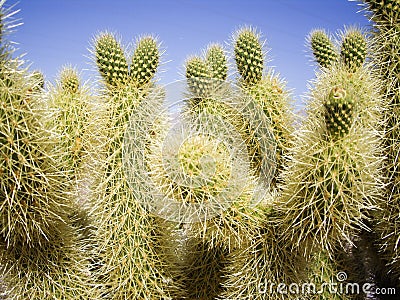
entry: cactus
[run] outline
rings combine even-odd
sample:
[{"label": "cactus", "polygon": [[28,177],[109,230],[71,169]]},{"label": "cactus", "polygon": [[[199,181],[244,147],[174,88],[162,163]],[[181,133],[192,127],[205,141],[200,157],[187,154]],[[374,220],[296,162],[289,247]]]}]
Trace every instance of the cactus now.
[{"label": "cactus", "polygon": [[334,62],[338,60],[338,54],[334,44],[331,39],[324,30],[313,30],[309,35],[308,40],[315,58],[318,64],[322,67],[328,67]]},{"label": "cactus", "polygon": [[260,36],[254,29],[245,27],[236,32],[234,38],[235,48],[234,46],[235,60],[238,71],[245,85],[252,85],[257,84],[261,80],[263,72],[264,66],[264,55],[261,44],[259,40]]},{"label": "cactus", "polygon": [[[0,168],[2,178],[0,200],[1,198],[0,276],[5,286],[4,294],[10,299],[47,299],[52,298],[63,299],[88,298],[91,284],[89,263],[73,228],[69,225],[68,212],[73,205],[67,190],[67,178],[64,174],[68,171],[64,161],[62,151],[57,143],[58,136],[55,128],[46,126],[54,116],[54,112],[46,110],[41,98],[41,93],[37,94],[43,83],[40,77],[27,73],[20,58],[12,58],[12,49],[6,40],[2,38],[0,79],[2,88],[0,92],[1,106],[0,113],[1,119],[0,149],[3,159]],[[0,5],[3,14],[3,0]]]},{"label": "cactus", "polygon": [[[379,203],[379,196],[382,179],[380,175],[381,161],[379,139],[382,135],[376,129],[382,123],[380,114],[383,104],[377,92],[379,86],[368,67],[362,67],[353,73],[348,71],[346,66],[340,64],[320,74],[311,96],[313,101],[309,105],[309,118],[298,133],[292,152],[292,159],[282,176],[285,180],[280,205],[284,219],[282,225],[285,229],[287,238],[293,242],[293,246],[308,255],[315,249],[321,248],[333,255],[337,244],[351,243],[352,235],[362,228],[366,228],[366,219],[369,214]],[[346,124],[344,132],[338,119]],[[349,106],[353,112],[349,113]]]},{"label": "cactus", "polygon": [[[282,171],[286,149],[290,146],[292,128],[294,119],[291,113],[290,100],[290,95],[285,89],[285,84],[283,80],[270,69],[264,74],[264,64],[265,56],[262,49],[263,45],[260,34],[253,29],[244,27],[234,34],[234,45],[235,59],[238,71],[241,76],[239,80],[239,84],[247,94],[251,96],[254,100],[264,112],[270,123],[268,130],[272,133],[277,144],[276,159],[276,170],[272,183],[272,187],[275,187],[278,179],[278,174]],[[253,148],[253,162],[257,171],[262,170],[260,153],[257,153],[257,147],[253,145],[249,149]],[[254,138],[250,138],[250,144],[254,144]]]},{"label": "cactus", "polygon": [[225,280],[222,284],[224,289],[218,299],[272,299],[297,299],[298,295],[293,295],[292,298],[290,293],[280,291],[279,284],[288,286],[293,283],[302,283],[307,276],[304,271],[306,266],[304,258],[296,252],[293,252],[286,240],[282,239],[282,233],[276,222],[280,219],[274,210],[272,209],[273,205],[265,208],[263,222],[259,229],[251,233],[250,242],[246,247],[237,249],[228,255],[227,262],[223,270]]},{"label": "cactus", "polygon": [[132,58],[132,62],[130,68],[130,75],[134,82],[136,82],[138,86],[142,86],[150,82],[151,79],[153,78],[158,67],[160,58],[159,45],[157,41],[154,37],[150,36],[141,37],[138,41]]},{"label": "cactus", "polygon": [[189,81],[188,83],[190,91],[193,95],[196,95],[192,101],[199,101],[195,99],[201,98],[205,98],[209,96],[210,90],[210,80],[211,72],[209,67],[205,61],[200,57],[195,56],[190,58],[186,61],[186,77]]},{"label": "cactus", "polygon": [[[313,53],[315,59],[319,65],[324,68],[329,68],[341,61],[349,68],[349,71],[354,71],[358,68],[365,62],[367,53],[367,40],[365,34],[359,29],[354,27],[350,27],[341,32],[338,33],[338,41],[333,41],[324,30],[313,30],[309,35],[307,39]],[[338,53],[337,47],[340,46],[340,56]]]},{"label": "cactus", "polygon": [[400,121],[400,89],[399,72],[400,50],[400,41],[399,10],[400,4],[398,0],[381,1],[371,0],[363,0],[365,7],[368,11],[367,15],[373,20],[373,28],[371,32],[374,37],[373,44],[374,42],[372,60],[378,70],[379,76],[382,82],[381,93],[385,98],[388,104],[388,108],[385,113],[386,123],[384,129],[386,133],[384,138],[385,152],[385,168],[384,176],[386,177],[384,198],[386,203],[382,205],[381,213],[376,215],[376,224],[375,229],[380,236],[379,243],[383,251],[383,257],[388,261],[390,273],[394,274],[399,282],[400,278],[400,243],[398,238],[400,231],[400,170],[399,164],[400,150],[400,129],[399,125]]},{"label": "cactus", "polygon": [[[205,61],[208,66],[209,66],[210,70],[210,74],[211,78],[214,78],[220,80],[226,80],[227,78],[228,67],[227,63],[227,59],[224,50],[221,45],[217,44],[212,44],[210,45],[209,45],[205,53]],[[198,77],[200,76],[196,76],[194,77]]]},{"label": "cactus", "polygon": [[348,95],[348,91],[342,87],[337,86],[332,89],[329,94],[327,100],[324,104],[325,111],[324,112],[324,117],[327,131],[332,137],[334,139],[341,137],[348,134],[353,122],[354,116],[353,117],[355,104],[354,101],[354,95]]},{"label": "cactus", "polygon": [[3,282],[6,286],[4,293],[8,299],[16,300],[31,299],[35,300],[46,299],[60,299],[64,300],[81,299],[97,299],[98,295],[91,290],[91,287],[94,283],[91,277],[91,267],[83,244],[78,240],[73,228],[66,224],[61,234],[49,237],[48,240],[43,241],[39,244],[31,243],[30,247],[20,244],[11,249],[1,240],[0,261],[1,261],[0,272]]},{"label": "cactus", "polygon": [[[136,175],[131,177],[125,172],[123,160],[124,136],[127,129],[131,125],[135,134],[134,149],[127,154],[140,155],[146,151],[148,144],[149,128],[143,127],[144,123],[153,121],[154,115],[160,108],[160,100],[145,96],[149,91],[148,78],[154,74],[156,65],[148,63],[152,61],[157,65],[159,53],[147,44],[151,40],[147,38],[139,42],[134,56],[135,66],[131,66],[132,76],[136,80],[126,80],[127,68],[123,62],[123,72],[111,59],[117,52],[115,48],[117,44],[111,34],[105,33],[99,35],[96,39],[95,47],[98,68],[106,87],[103,92],[107,113],[104,122],[106,128],[104,142],[99,151],[104,153],[104,168],[101,174],[101,183],[96,192],[98,196],[94,204],[94,209],[92,214],[96,228],[96,237],[98,241],[98,253],[101,264],[96,273],[100,282],[102,295],[110,299],[168,299],[164,289],[165,279],[161,260],[156,250],[157,243],[155,233],[157,228],[155,220],[143,206],[141,201],[147,194],[140,187],[141,179]],[[142,56],[148,56],[148,62],[137,60]],[[119,74],[123,74],[115,76],[111,82],[108,74]],[[119,61],[126,62],[125,56],[118,56]],[[122,55],[123,51],[119,46],[117,51]],[[108,41],[106,48],[104,40]]]},{"label": "cactus", "polygon": [[367,53],[367,42],[365,37],[363,33],[359,30],[354,28],[355,29],[349,29],[343,34],[340,54],[341,58],[345,65],[347,65],[349,69],[353,71],[361,66],[365,62]]},{"label": "cactus", "polygon": [[58,81],[56,86],[50,88],[48,94],[48,101],[51,107],[57,110],[58,114],[53,120],[61,138],[60,142],[65,152],[65,156],[64,160],[68,165],[68,169],[73,171],[71,179],[75,180],[81,163],[86,150],[84,145],[89,144],[83,139],[89,118],[89,105],[90,97],[87,88],[81,86],[79,76],[76,69],[69,67],[64,67],[60,72]]},{"label": "cactus", "polygon": [[96,41],[95,51],[96,59],[96,63],[102,76],[107,84],[111,86],[115,86],[126,82],[128,78],[128,66],[126,58],[120,44],[114,37],[111,33],[104,33],[99,35]]},{"label": "cactus", "polygon": [[39,91],[44,89],[45,85],[45,80],[44,76],[41,72],[36,70],[31,75],[34,79],[34,81],[38,83],[35,87],[36,88],[35,91]]}]

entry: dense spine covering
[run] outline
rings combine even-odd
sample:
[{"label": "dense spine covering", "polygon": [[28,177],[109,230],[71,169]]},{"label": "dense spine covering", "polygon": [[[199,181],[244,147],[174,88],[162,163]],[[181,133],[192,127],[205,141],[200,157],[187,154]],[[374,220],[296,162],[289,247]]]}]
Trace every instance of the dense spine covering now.
[{"label": "dense spine covering", "polygon": [[235,46],[234,48],[235,60],[239,74],[243,80],[245,85],[253,85],[258,83],[261,79],[263,74],[264,66],[264,55],[260,41],[260,35],[256,31],[251,28],[246,27],[239,30],[236,34],[234,40]]},{"label": "dense spine covering", "polygon": [[227,59],[225,53],[225,52],[222,46],[218,44],[212,44],[208,46],[208,47],[205,54],[205,61],[208,66],[209,65],[211,78],[214,78],[220,80],[226,80],[228,75],[228,68]]},{"label": "dense spine covering", "polygon": [[[47,126],[55,115],[53,111],[48,111],[41,98],[42,78],[28,74],[19,58],[12,58],[12,49],[2,35],[1,55],[0,88],[1,109],[0,150],[3,159],[0,167],[2,179],[0,197],[1,205],[0,276],[4,285],[4,295],[9,299],[64,299],[88,299],[90,295],[90,271],[88,259],[78,242],[77,234],[69,223],[68,212],[73,205],[68,193],[67,175],[68,168],[63,159],[63,149],[59,148],[57,131],[54,126]],[[2,16],[11,13],[3,8],[4,1],[0,1]]]},{"label": "dense spine covering", "polygon": [[294,247],[308,254],[319,247],[332,255],[338,244],[351,243],[353,234],[361,228],[366,228],[366,221],[369,214],[379,203],[379,196],[382,180],[380,173],[382,159],[380,144],[381,132],[376,130],[382,124],[381,115],[383,103],[378,93],[379,85],[368,67],[361,67],[354,72],[349,72],[345,65],[339,63],[335,66],[319,74],[308,105],[309,118],[298,132],[292,151],[292,159],[283,175],[285,179],[280,208],[285,217],[283,225],[286,229],[287,239],[292,241]]},{"label": "dense spine covering", "polygon": [[399,239],[400,229],[400,127],[400,79],[399,75],[400,67],[400,2],[397,0],[379,1],[375,0],[364,0],[365,6],[373,22],[372,36],[374,36],[372,61],[377,68],[382,84],[381,94],[384,96],[388,104],[388,108],[385,113],[386,118],[384,143],[385,147],[385,169],[384,176],[386,177],[384,198],[386,203],[382,207],[381,214],[376,215],[377,225],[375,229],[381,237],[380,243],[384,252],[384,257],[388,260],[391,273],[396,275],[398,281],[400,278],[400,243]]},{"label": "dense spine covering", "polygon": [[[103,297],[110,299],[168,299],[164,289],[165,279],[162,272],[162,263],[157,252],[156,229],[156,221],[142,205],[143,198],[149,196],[140,186],[142,178],[135,176],[128,178],[123,161],[124,138],[127,128],[131,128],[135,135],[134,148],[129,154],[141,156],[146,152],[149,141],[149,129],[144,124],[153,122],[154,114],[159,112],[160,106],[160,99],[144,98],[149,91],[148,81],[153,77],[158,63],[159,52],[148,37],[139,41],[134,56],[135,66],[131,66],[130,80],[126,80],[127,66],[122,63],[123,73],[120,66],[115,64],[112,59],[117,52],[121,54],[117,59],[121,62],[126,62],[122,49],[118,45],[118,51],[114,49],[117,44],[111,34],[105,33],[97,37],[95,43],[95,53],[97,65],[106,87],[103,94],[105,99],[106,111],[104,122],[105,132],[104,142],[98,151],[104,154],[104,167],[100,176],[100,184],[97,190],[98,197],[94,204],[93,217],[96,228],[96,238],[98,242],[98,251],[100,266],[96,273],[99,279],[100,290]],[[122,74],[117,76],[110,80],[109,74]],[[146,55],[148,60],[142,60]],[[105,46],[104,40],[109,41]]]}]

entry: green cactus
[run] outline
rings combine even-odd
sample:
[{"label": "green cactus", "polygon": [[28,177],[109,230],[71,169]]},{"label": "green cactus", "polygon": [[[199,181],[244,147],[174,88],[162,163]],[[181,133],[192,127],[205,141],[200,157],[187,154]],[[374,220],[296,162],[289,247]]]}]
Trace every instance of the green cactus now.
[{"label": "green cactus", "polygon": [[120,44],[112,34],[107,32],[105,32],[98,35],[95,39],[95,45],[94,50],[96,58],[96,63],[102,76],[107,84],[111,86],[117,86],[121,84],[123,85],[128,79],[128,73],[129,73],[127,61],[123,50],[122,49]]},{"label": "green cactus", "polygon": [[341,87],[333,87],[329,94],[327,101],[324,102],[324,106],[325,110],[324,115],[327,131],[333,138],[337,138],[348,134],[353,122],[354,118],[354,95],[348,95],[349,91]]},{"label": "green cactus", "polygon": [[[99,69],[108,88],[102,92],[105,98],[106,112],[104,121],[104,143],[99,145],[99,151],[104,154],[103,168],[100,175],[100,185],[96,191],[97,195],[92,215],[96,229],[95,234],[98,244],[100,266],[96,273],[100,282],[102,295],[110,299],[169,299],[164,288],[166,279],[163,273],[162,261],[157,252],[156,221],[149,213],[142,204],[143,198],[151,196],[140,188],[142,179],[137,176],[129,176],[125,169],[123,158],[124,140],[126,130],[130,126],[135,134],[134,148],[129,154],[140,155],[146,151],[149,141],[149,129],[142,124],[154,121],[154,114],[158,113],[161,103],[159,98],[144,97],[149,91],[148,76],[157,65],[150,65],[151,72],[147,72],[144,78],[141,73],[133,74],[138,81],[121,81],[115,86],[107,85],[110,81],[108,75],[101,70],[113,68],[114,63],[107,60],[97,61]],[[149,56],[148,60],[158,64],[158,57],[150,57],[158,52],[148,45],[146,37],[143,42],[139,41],[135,61],[140,56]],[[96,53],[96,57],[102,56],[102,53],[112,53],[116,43],[109,43],[110,49],[103,47],[96,47],[100,53]],[[99,36],[96,44],[103,43],[104,36]],[[119,61],[126,61],[125,56],[119,57]],[[116,39],[107,35],[108,40]],[[136,71],[141,68],[137,64]]]},{"label": "green cactus", "polygon": [[251,28],[245,27],[237,31],[234,35],[234,40],[235,46],[234,48],[235,60],[239,74],[243,80],[245,85],[252,85],[256,84],[261,80],[263,72],[264,66],[264,55],[261,42],[260,44],[260,34]]},{"label": "green cactus", "polygon": [[130,75],[134,82],[136,82],[138,86],[142,86],[150,82],[153,78],[159,65],[160,55],[158,42],[154,37],[150,36],[146,36],[139,39],[138,41],[132,58],[132,62],[130,66]]},{"label": "green cactus", "polygon": [[61,71],[60,75],[60,79],[59,79],[62,90],[66,93],[68,93],[72,94],[77,93],[80,87],[80,79],[78,75],[76,70],[70,67],[66,67]]},{"label": "green cactus", "polygon": [[354,28],[355,29],[349,29],[343,34],[340,54],[341,58],[345,65],[347,65],[350,70],[354,70],[362,66],[366,60],[367,50],[367,42],[365,37],[363,33],[359,30]]},{"label": "green cactus", "polygon": [[334,44],[331,39],[324,30],[315,30],[310,33],[308,38],[314,57],[318,64],[322,67],[328,67],[334,62],[338,60],[338,54]]},{"label": "green cactus", "polygon": [[[282,176],[285,180],[280,205],[284,219],[282,225],[285,229],[287,238],[293,241],[293,247],[310,254],[316,246],[333,253],[337,243],[351,242],[352,235],[361,228],[366,228],[367,215],[379,204],[380,188],[382,184],[380,173],[382,160],[379,139],[381,135],[376,129],[382,124],[381,117],[382,101],[377,92],[379,86],[368,68],[362,67],[353,73],[348,71],[346,66],[338,65],[320,74],[310,97],[313,101],[309,103],[309,117],[297,135],[292,152],[292,159]],[[331,101],[336,97],[335,103],[345,101],[341,108],[337,105],[338,110],[332,123],[340,116],[339,112],[346,108],[344,113],[352,125],[347,129],[338,131],[334,125],[328,127],[325,121],[329,121],[333,111]],[[352,104],[353,110],[352,114],[347,113],[348,103]],[[327,115],[327,103],[331,108]]]},{"label": "green cactus", "polygon": [[[210,77],[213,78],[220,80],[226,80],[228,75],[228,70],[227,59],[225,53],[225,52],[222,46],[218,44],[212,44],[210,45],[209,45],[205,53],[205,61],[208,66],[210,70]],[[200,76],[196,76],[194,77],[198,77]]]},{"label": "green cactus", "polygon": [[188,85],[191,93],[196,96],[191,100],[197,102],[197,98],[206,98],[210,93],[210,80],[211,72],[209,67],[205,61],[200,57],[194,56],[189,58],[186,62],[186,77],[188,80]]}]

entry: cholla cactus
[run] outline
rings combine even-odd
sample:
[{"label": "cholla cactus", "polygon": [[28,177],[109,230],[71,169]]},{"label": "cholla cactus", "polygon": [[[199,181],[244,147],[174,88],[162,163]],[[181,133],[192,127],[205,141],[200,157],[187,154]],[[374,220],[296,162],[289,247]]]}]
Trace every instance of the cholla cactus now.
[{"label": "cholla cactus", "polygon": [[253,299],[257,300],[266,299],[298,299],[298,294],[294,295],[278,287],[278,284],[286,284],[286,287],[293,283],[298,283],[303,282],[306,277],[306,265],[303,257],[290,249],[290,245],[286,240],[282,239],[282,234],[277,222],[279,219],[271,204],[265,208],[265,213],[261,227],[259,230],[253,232],[249,238],[251,242],[243,248],[237,249],[228,255],[226,264],[223,270],[224,277],[223,290],[218,299],[239,299],[248,300]]},{"label": "cholla cactus", "polygon": [[160,57],[159,46],[157,41],[154,37],[150,36],[145,36],[137,40],[137,44],[132,57],[132,62],[130,66],[130,75],[134,82],[136,82],[138,86],[142,86],[150,82],[151,78],[152,80],[160,62]]},{"label": "cholla cactus", "polygon": [[367,41],[365,35],[359,30],[355,28],[350,28],[343,34],[342,39],[341,50],[340,54],[341,58],[345,65],[347,65],[349,69],[353,71],[357,69],[363,65],[366,59],[367,51]]},{"label": "cholla cactus", "polygon": [[263,45],[260,42],[260,35],[256,31],[251,28],[246,27],[239,30],[235,35],[234,39],[235,47],[234,46],[235,60],[238,71],[241,76],[245,85],[253,85],[258,83],[261,79],[263,74],[264,66],[264,54],[262,48]]},{"label": "cholla cactus", "polygon": [[[217,44],[212,44],[210,45],[209,45],[205,53],[205,61],[208,66],[210,70],[210,74],[211,78],[214,78],[220,80],[226,80],[227,78],[228,67],[226,55],[224,50],[221,45]],[[188,67],[187,70],[189,69]]]},{"label": "cholla cactus", "polygon": [[315,30],[310,33],[308,40],[311,47],[314,57],[318,64],[322,67],[328,67],[334,62],[338,60],[338,54],[333,41],[324,30]]},{"label": "cholla cactus", "polygon": [[[336,42],[331,38],[328,35],[324,30],[315,30],[310,33],[307,39],[315,59],[321,67],[328,68],[340,61],[349,68],[349,71],[354,71],[360,67],[365,62],[367,53],[367,41],[366,36],[359,28],[351,27],[342,32],[338,33],[338,38]],[[338,49],[340,45],[340,56]]]},{"label": "cholla cactus", "polygon": [[[7,42],[2,37],[0,79],[2,88],[0,92],[1,106],[0,152],[3,158],[0,168],[2,176],[0,198],[1,203],[0,276],[5,286],[6,299],[48,299],[52,298],[63,299],[89,298],[90,272],[88,261],[73,229],[69,224],[68,211],[72,205],[67,190],[67,177],[63,174],[67,168],[62,158],[62,151],[57,143],[58,136],[55,128],[46,126],[48,120],[54,117],[54,113],[45,110],[40,95],[35,94],[43,83],[34,76],[28,74],[22,67],[23,61],[12,58],[12,50]],[[3,8],[4,1],[0,1],[1,15],[13,15]]]},{"label": "cholla cactus", "polygon": [[282,194],[281,207],[288,240],[292,241],[294,246],[308,254],[314,247],[323,249],[331,254],[338,243],[352,242],[351,236],[360,228],[366,228],[365,221],[370,211],[375,209],[379,202],[379,196],[382,179],[380,175],[381,161],[380,142],[381,134],[376,130],[381,124],[381,111],[383,103],[377,92],[379,85],[368,67],[362,67],[351,73],[344,64],[339,63],[320,74],[311,95],[313,101],[308,104],[309,117],[297,135],[297,141],[292,151],[292,159],[284,173],[285,183]]},{"label": "cholla cactus", "polygon": [[[143,155],[148,147],[150,130],[145,126],[146,122],[152,123],[154,116],[160,109],[161,99],[149,97],[145,99],[145,95],[149,92],[149,81],[154,75],[158,62],[159,50],[154,48],[154,41],[149,36],[138,42],[133,61],[135,65],[131,65],[131,74],[127,70],[126,60],[122,49],[111,34],[103,33],[96,38],[94,47],[97,65],[107,89],[103,91],[107,113],[103,121],[106,127],[104,143],[98,151],[103,153],[105,158],[99,187],[97,191],[98,197],[94,205],[93,218],[97,227],[96,234],[101,265],[98,271],[102,295],[110,299],[168,299],[164,291],[164,278],[162,274],[162,263],[156,251],[156,221],[142,205],[143,197],[151,197],[140,188],[142,179],[135,175],[129,177],[125,168],[137,168],[137,166],[124,166],[123,157],[123,150],[129,140],[123,140],[129,126],[135,134],[133,144],[134,148],[127,155]],[[139,58],[148,56],[147,60]],[[115,63],[115,56],[118,60],[118,64]]]},{"label": "cholla cactus", "polygon": [[[269,130],[273,135],[277,143],[276,162],[277,169],[273,183],[275,186],[278,175],[282,170],[286,148],[290,145],[290,135],[293,130],[293,117],[290,106],[290,95],[285,89],[285,84],[283,80],[270,69],[265,72],[264,68],[265,54],[263,50],[263,45],[260,34],[251,28],[244,27],[235,33],[233,37],[234,45],[235,59],[238,71],[241,77],[239,83],[246,93],[250,95],[264,112],[270,123]],[[254,161],[257,170],[261,170],[259,154],[255,154]]]},{"label": "cholla cactus", "polygon": [[98,65],[99,71],[103,77],[106,83],[111,86],[115,86],[119,84],[123,84],[127,81],[128,77],[128,66],[126,58],[120,44],[114,37],[111,33],[103,33],[98,36],[95,47],[96,63]]},{"label": "cholla cactus", "polygon": [[49,105],[58,111],[56,118],[53,121],[58,130],[61,137],[60,143],[64,149],[65,153],[65,162],[69,165],[68,169],[73,171],[71,180],[76,178],[79,168],[86,150],[84,145],[90,144],[83,139],[89,119],[89,106],[90,96],[86,87],[81,87],[80,80],[77,70],[71,67],[64,67],[60,72],[58,81],[56,86],[50,88],[48,94],[49,100]]},{"label": "cholla cactus", "polygon": [[400,151],[399,145],[400,141],[400,84],[399,77],[400,43],[399,11],[400,3],[398,0],[383,1],[369,0],[364,0],[365,6],[369,15],[374,23],[374,29],[371,31],[374,36],[374,47],[372,53],[372,59],[378,70],[382,84],[381,94],[385,97],[388,104],[388,108],[385,113],[386,123],[384,128],[386,132],[384,139],[386,160],[385,161],[386,190],[384,196],[386,204],[382,206],[382,213],[377,215],[376,219],[378,223],[376,230],[380,235],[382,240],[378,242],[382,245],[385,257],[389,262],[389,267],[399,280],[400,276],[400,244],[399,240],[400,226],[400,169],[399,165]]}]

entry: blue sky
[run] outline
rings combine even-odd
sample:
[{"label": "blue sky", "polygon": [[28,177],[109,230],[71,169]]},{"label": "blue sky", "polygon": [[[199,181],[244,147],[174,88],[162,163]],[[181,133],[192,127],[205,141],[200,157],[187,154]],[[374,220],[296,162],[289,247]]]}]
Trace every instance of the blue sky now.
[{"label": "blue sky", "polygon": [[[161,72],[158,76],[163,84],[182,78],[183,64],[188,55],[199,53],[211,42],[229,42],[232,32],[244,25],[252,25],[263,33],[269,53],[267,65],[272,66],[286,79],[298,104],[301,97],[307,90],[307,81],[314,77],[314,67],[310,60],[310,55],[305,44],[305,38],[312,29],[321,28],[334,32],[350,25],[368,26],[368,21],[361,13],[357,13],[360,9],[356,2],[345,0],[252,0],[248,1],[230,0],[213,1],[209,0],[150,0],[146,1],[134,0],[20,0],[16,7],[22,11],[17,15],[24,23],[12,36],[12,40],[19,43],[20,52],[27,53],[25,57],[32,63],[32,69],[40,69],[45,75],[47,80],[53,81],[63,65],[71,64],[81,70],[85,80],[94,78],[93,66],[88,49],[95,34],[106,29],[118,33],[125,44],[133,43],[138,36],[149,33],[158,36],[165,50]],[[231,53],[233,48],[227,43],[226,48]],[[7,1],[11,4],[17,1]]]}]

